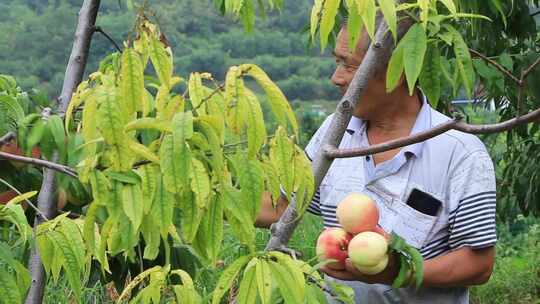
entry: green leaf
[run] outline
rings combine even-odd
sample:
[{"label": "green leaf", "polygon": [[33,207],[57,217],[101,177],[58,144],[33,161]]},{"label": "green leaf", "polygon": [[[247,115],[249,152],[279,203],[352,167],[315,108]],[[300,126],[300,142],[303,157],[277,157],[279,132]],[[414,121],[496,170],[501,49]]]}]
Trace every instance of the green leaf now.
[{"label": "green leaf", "polygon": [[419,24],[415,24],[409,30],[402,40],[403,46],[403,56],[405,73],[409,89],[409,94],[412,95],[416,86],[416,82],[421,72],[427,47],[427,36],[424,28]]},{"label": "green leaf", "polygon": [[376,5],[375,0],[356,0],[358,10],[361,16],[366,30],[371,39],[373,39],[375,34],[376,20]]},{"label": "green leaf", "polygon": [[153,216],[145,217],[145,218],[141,225],[140,229],[145,241],[145,246],[143,256],[143,258],[149,260],[153,260],[157,257],[159,253],[160,241],[161,240],[160,235],[161,230],[160,223],[160,219]]},{"label": "green leaf", "polygon": [[222,190],[222,196],[220,197],[223,201],[224,207],[224,212],[228,222],[230,225],[234,233],[241,243],[249,247],[252,251],[254,250],[255,230],[254,225],[246,225],[246,223],[252,222],[251,214],[248,208],[242,208],[239,203],[242,202],[242,195],[240,191],[229,185],[225,185]]},{"label": "green leaf", "polygon": [[242,280],[240,282],[237,299],[238,303],[256,303],[257,293],[257,279],[255,275],[255,269],[252,267],[245,269]]},{"label": "green leaf", "polygon": [[237,67],[231,67],[226,75],[225,90],[226,114],[226,120],[227,124],[235,134],[241,134],[244,130],[246,123],[247,106],[246,103],[247,101],[244,95],[245,86],[241,77],[241,70]]},{"label": "green leaf", "polygon": [[423,273],[424,275],[423,265],[424,261],[422,256],[418,250],[417,249],[410,246],[407,246],[406,248],[412,259],[412,263],[414,267],[414,276],[416,289],[418,290],[422,284],[423,280]]},{"label": "green leaf", "polygon": [[255,266],[255,272],[256,276],[258,293],[261,301],[261,304],[265,304],[270,303],[272,287],[272,278],[270,268],[267,261],[258,259]]},{"label": "green leaf", "polygon": [[272,110],[278,123],[286,129],[287,129],[287,121],[291,126],[294,133],[298,135],[298,124],[294,113],[284,94],[275,83],[273,83],[266,73],[262,69],[255,65],[251,64],[246,64],[239,66],[242,72],[254,78],[258,84],[258,85],[262,87],[266,94]]},{"label": "green leaf", "polygon": [[188,145],[185,141],[180,142],[176,142],[174,137],[171,135],[166,135],[163,139],[160,149],[161,172],[163,176],[164,183],[167,190],[174,193],[180,193],[183,188],[187,188],[191,169],[191,152]]},{"label": "green leaf", "polygon": [[409,264],[405,256],[401,254],[399,256],[399,270],[398,274],[394,280],[393,284],[392,282],[392,287],[394,288],[398,288],[402,287],[406,280],[410,267],[409,269]]},{"label": "green leaf", "polygon": [[324,0],[315,0],[311,11],[310,20],[310,28],[311,40],[314,41],[315,39],[315,35],[318,27],[321,20],[320,20],[322,16],[322,9],[323,9],[322,5]]},{"label": "green leaf", "polygon": [[142,272],[135,277],[124,289],[121,294],[118,298],[116,303],[120,303],[130,295],[132,290],[144,281],[144,279],[154,273],[161,271],[162,267],[160,266],[155,266]]},{"label": "green leaf", "polygon": [[324,0],[322,6],[322,14],[320,20],[320,32],[321,50],[324,50],[328,42],[328,38],[334,27],[335,23],[336,16],[338,12],[341,0]]},{"label": "green leaf", "polygon": [[397,19],[396,4],[394,0],[377,0],[379,1],[379,5],[382,12],[385,20],[393,36],[395,42],[396,40],[397,42]]},{"label": "green leaf", "polygon": [[143,197],[140,185],[123,185],[122,196],[123,209],[126,215],[132,223],[134,230],[138,230],[142,222],[144,206]]},{"label": "green leaf", "polygon": [[61,118],[57,115],[51,115],[48,120],[47,125],[53,137],[55,144],[57,148],[61,154],[65,154],[66,146],[67,142],[66,141],[66,134],[64,130],[64,125]]},{"label": "green leaf", "polygon": [[253,159],[246,159],[244,155],[239,153],[233,158],[231,158],[234,162],[235,169],[237,170],[238,178],[240,186],[242,198],[242,207],[248,209],[252,219],[251,224],[255,221],[260,209],[262,197],[264,190],[264,174],[260,161]]},{"label": "green leaf", "polygon": [[234,261],[231,265],[226,268],[221,275],[214,291],[212,299],[212,304],[220,304],[221,299],[224,295],[231,287],[234,281],[240,272],[249,261],[250,261],[253,256],[249,255],[247,256],[243,256]]},{"label": "green leaf", "polygon": [[4,264],[9,266],[15,273],[18,289],[21,294],[26,294],[27,289],[30,287],[31,280],[30,273],[21,263],[14,258],[11,252],[12,250],[6,243],[0,242],[0,261]]},{"label": "green leaf", "polygon": [[27,155],[31,155],[31,149],[41,141],[43,135],[46,128],[45,122],[41,119],[36,121],[30,130],[30,131],[26,139],[25,154]]},{"label": "green leaf", "polygon": [[200,252],[204,251],[210,262],[215,265],[220,251],[223,238],[223,201],[217,197],[214,196],[211,200],[208,209],[203,218],[197,234],[197,241]]},{"label": "green leaf", "polygon": [[160,131],[168,133],[172,132],[171,122],[163,120],[159,120],[155,118],[146,117],[134,120],[125,125],[124,131],[127,132],[142,129],[151,129]]},{"label": "green leaf", "polygon": [[18,288],[15,280],[12,275],[8,272],[1,268],[0,269],[0,298],[2,299],[2,303],[9,304],[19,304],[23,302],[23,299]]},{"label": "green leaf", "polygon": [[70,246],[71,246],[76,258],[78,264],[78,268],[82,271],[85,267],[86,263],[86,247],[83,240],[81,231],[78,226],[73,220],[66,218],[62,219],[59,231],[61,232]]},{"label": "green leaf", "polygon": [[139,157],[157,164],[161,163],[160,162],[159,157],[155,154],[146,146],[141,144],[134,140],[130,140],[129,143],[129,147],[134,154]]},{"label": "green leaf", "polygon": [[245,92],[246,102],[246,108],[247,112],[246,119],[247,126],[248,154],[251,159],[255,158],[258,152],[265,142],[267,137],[266,128],[264,124],[264,120],[262,110],[258,100],[255,94],[246,88]]},{"label": "green leaf", "polygon": [[469,49],[466,43],[460,33],[454,30],[454,52],[456,56],[456,61],[459,74],[463,84],[468,97],[470,100],[472,97],[474,88],[475,80],[475,74]]},{"label": "green leaf", "polygon": [[203,87],[200,73],[196,72],[195,73],[191,73],[188,84],[189,95],[192,106],[195,109],[199,108],[201,103],[202,103],[203,97]]},{"label": "green leaf", "polygon": [[171,79],[173,71],[173,59],[169,48],[164,45],[157,37],[152,35],[149,40],[149,49],[150,59],[158,77],[162,85],[170,89],[171,85]]},{"label": "green leaf", "polygon": [[389,93],[396,89],[403,74],[404,64],[404,60],[403,56],[404,50],[402,41],[400,42],[397,47],[394,51],[390,59],[386,76],[386,89],[387,93]]},{"label": "green leaf", "polygon": [[143,197],[144,205],[144,214],[148,214],[153,205],[154,199],[158,185],[158,178],[160,181],[159,167],[155,165],[149,164],[148,165],[144,165],[138,168],[136,172],[141,178],[141,188]]},{"label": "green leaf", "polygon": [[442,88],[441,80],[442,78],[440,52],[436,44],[431,46],[433,47],[428,48],[425,59],[422,72],[420,76],[420,85],[423,91],[426,95],[433,108],[437,108],[438,103],[441,95]]},{"label": "green leaf", "polygon": [[59,232],[55,231],[50,231],[52,232],[47,233],[47,237],[51,239],[55,246],[54,248],[59,250],[54,252],[61,255],[63,262],[63,267],[65,271],[65,274],[71,287],[77,298],[81,297],[82,290],[81,281],[81,269],[78,267],[77,256],[68,240]]},{"label": "green leaf", "polygon": [[173,287],[176,297],[178,303],[183,304],[183,303],[190,304],[199,304],[203,302],[200,296],[197,292],[195,288],[192,280],[188,273],[179,269],[171,271],[171,275],[175,274],[179,276],[182,281],[182,285],[174,285]]},{"label": "green leaf", "polygon": [[192,160],[192,169],[190,173],[191,183],[191,188],[195,195],[196,203],[199,208],[205,208],[207,204],[207,200],[210,194],[211,188],[209,176],[203,163],[194,157]]},{"label": "green leaf", "polygon": [[362,27],[362,18],[359,12],[357,7],[356,0],[348,0],[346,1],[348,8],[349,14],[347,20],[347,31],[349,39],[348,43],[350,52],[353,52],[356,48],[356,46],[360,38]]},{"label": "green leaf", "polygon": [[[167,230],[172,224],[173,216],[173,210],[175,202],[173,194],[167,190],[164,184],[162,177],[158,174],[155,179],[156,185],[155,193],[152,205],[151,215],[155,220],[158,224],[162,232]],[[144,187],[143,192],[144,194]]]},{"label": "green leaf", "polygon": [[355,294],[354,290],[350,286],[339,284],[335,282],[329,282],[331,289],[336,295],[337,300],[338,300],[346,304],[354,304],[355,302]]},{"label": "green leaf", "polygon": [[279,176],[279,180],[281,185],[287,194],[288,201],[291,201],[291,196],[294,189],[294,144],[287,138],[285,130],[282,128],[278,128],[273,139],[271,140],[269,155],[270,153],[270,160],[275,166]]},{"label": "green leaf", "polygon": [[129,117],[135,112],[143,110],[143,99],[145,98],[144,79],[144,71],[143,64],[140,57],[134,49],[130,48],[125,48],[122,53],[121,59],[120,84],[120,89],[122,104],[125,108],[125,110]]},{"label": "green leaf", "polygon": [[272,261],[269,261],[269,266],[272,276],[275,280],[279,288],[280,293],[287,304],[292,303],[303,303],[304,298],[303,293],[299,290],[297,285],[295,281],[290,279],[290,274],[285,266],[284,266]]},{"label": "green leaf", "polygon": [[187,193],[183,194],[181,198],[180,208],[182,212],[182,220],[181,225],[184,237],[187,243],[191,243],[195,238],[201,222],[203,215],[203,209],[199,208],[195,201],[194,195],[189,189]]},{"label": "green leaf", "polygon": [[[456,14],[457,12],[457,10],[453,0],[438,0],[442,3],[443,3],[450,12],[452,14]],[[495,0],[497,1],[499,0]]]}]

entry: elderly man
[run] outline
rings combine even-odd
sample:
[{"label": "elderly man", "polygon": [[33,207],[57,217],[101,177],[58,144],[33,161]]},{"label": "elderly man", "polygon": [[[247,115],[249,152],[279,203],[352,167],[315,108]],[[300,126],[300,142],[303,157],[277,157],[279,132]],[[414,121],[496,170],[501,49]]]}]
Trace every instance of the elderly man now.
[{"label": "elderly man", "polygon": [[[359,273],[349,262],[346,270],[340,271],[323,268],[329,279],[354,287],[357,303],[468,303],[468,286],[482,284],[489,280],[494,263],[496,237],[495,222],[495,180],[493,164],[483,144],[477,137],[456,131],[451,131],[424,142],[370,156],[335,160],[310,205],[308,211],[322,217],[325,227],[339,227],[335,212],[338,203],[350,192],[362,192],[374,198],[380,211],[380,225],[387,232],[393,231],[402,237],[411,245],[419,249],[424,258],[424,282],[417,292],[412,286],[394,289],[390,286],[397,274],[396,257],[382,273],[370,276]],[[386,93],[385,74],[382,70],[370,81],[352,117],[340,146],[342,148],[364,147],[421,132],[450,119],[429,106],[425,98],[418,91],[411,97],[404,82],[391,93]],[[344,26],[338,36],[334,53],[337,65],[331,81],[345,93],[367,50],[368,40],[365,34],[353,52],[348,49],[348,30]],[[279,199],[277,208],[273,209],[267,196],[257,222],[257,226],[266,227],[278,220],[288,203],[283,197]],[[329,116],[306,146],[307,157],[313,158],[317,152],[330,121]]]}]

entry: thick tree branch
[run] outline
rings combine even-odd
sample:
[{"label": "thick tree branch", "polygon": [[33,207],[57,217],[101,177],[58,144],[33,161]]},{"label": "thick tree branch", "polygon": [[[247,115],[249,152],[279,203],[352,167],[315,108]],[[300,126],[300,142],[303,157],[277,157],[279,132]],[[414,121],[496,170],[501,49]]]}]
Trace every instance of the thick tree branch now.
[{"label": "thick tree branch", "polygon": [[391,150],[424,141],[437,136],[453,129],[467,133],[476,134],[487,134],[503,132],[524,124],[540,120],[540,108],[525,115],[496,124],[480,125],[476,125],[468,124],[460,120],[451,120],[428,130],[416,134],[411,136],[401,138],[365,148],[343,149],[339,149],[329,146],[323,147],[324,153],[327,158],[344,158],[364,156],[375,154]]},{"label": "thick tree branch", "polygon": [[[342,98],[333,117],[327,132],[324,137],[323,146],[338,146],[342,138],[353,112],[370,79],[379,71],[385,68],[394,47],[394,42],[388,30],[386,23],[384,21],[379,23],[377,32],[362,62],[345,94]],[[266,250],[273,250],[285,248],[291,237],[301,218],[296,211],[296,202],[293,200],[284,212],[279,221],[273,224],[271,228],[272,235],[266,246]],[[312,164],[315,180],[315,189],[317,189],[325,176],[333,160],[324,156],[321,149],[314,159]],[[412,24],[411,20],[408,18],[400,23],[399,27],[400,35],[406,32]]]},{"label": "thick tree branch", "polygon": [[4,159],[33,165],[50,169],[67,175],[72,177],[77,178],[77,173],[74,169],[67,166],[52,162],[40,159],[27,157],[8,153],[0,151],[0,159]]},{"label": "thick tree branch", "polygon": [[[58,113],[64,114],[71,100],[73,93],[82,80],[89,53],[92,36],[100,4],[100,0],[84,0],[78,15],[78,21],[71,53],[66,70],[62,91],[58,99]],[[43,294],[45,279],[45,275],[40,256],[36,245],[29,258],[29,268],[32,280],[25,304],[40,304],[43,300]],[[53,218],[56,213],[56,205],[54,201],[55,187],[55,171],[48,168],[44,170],[42,185],[38,197],[38,207],[47,218]],[[42,221],[41,217],[36,216],[34,223],[34,230]],[[54,163],[58,162],[58,152],[55,151],[51,160]]]}]

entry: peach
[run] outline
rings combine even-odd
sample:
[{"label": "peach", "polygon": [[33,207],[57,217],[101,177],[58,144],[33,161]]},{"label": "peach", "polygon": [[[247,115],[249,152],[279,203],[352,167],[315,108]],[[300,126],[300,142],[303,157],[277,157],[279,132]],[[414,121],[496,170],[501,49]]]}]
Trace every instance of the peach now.
[{"label": "peach", "polygon": [[372,230],[372,231],[377,233],[383,236],[388,241],[390,241],[391,237],[392,236],[383,229],[383,228],[378,225]]},{"label": "peach", "polygon": [[387,254],[388,248],[387,240],[381,235],[375,232],[367,231],[368,232],[363,232],[357,235],[349,242],[348,253],[352,263],[357,267],[359,266],[364,267],[374,267],[382,261]]},{"label": "peach", "polygon": [[344,230],[340,228],[327,228],[319,236],[316,247],[316,253],[320,261],[323,261],[331,259],[336,261],[331,262],[326,265],[329,268],[336,270],[341,270],[345,269],[345,261],[348,256],[348,245],[353,236],[348,233]]},{"label": "peach", "polygon": [[374,201],[366,195],[357,193],[351,193],[340,202],[336,210],[336,216],[343,229],[352,234],[357,234],[366,231],[371,231],[376,227],[379,220],[379,211]]},{"label": "peach", "polygon": [[387,254],[385,255],[381,261],[377,264],[374,266],[366,266],[354,265],[357,270],[362,273],[368,275],[374,275],[384,271],[388,264],[389,259]]}]

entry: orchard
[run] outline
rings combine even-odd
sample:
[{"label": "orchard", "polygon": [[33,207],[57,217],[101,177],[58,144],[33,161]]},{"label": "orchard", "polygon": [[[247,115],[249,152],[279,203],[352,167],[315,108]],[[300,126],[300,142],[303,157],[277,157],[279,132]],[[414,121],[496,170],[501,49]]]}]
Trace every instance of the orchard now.
[{"label": "orchard", "polygon": [[[497,184],[497,228],[500,234],[497,265],[503,272],[482,289],[473,289],[474,301],[482,303],[496,300],[535,303],[540,297],[540,257],[537,248],[540,237],[540,90],[540,37],[537,25],[540,8],[539,0],[327,0],[301,1],[283,0],[145,1],[127,0],[112,4],[97,0],[77,1],[77,23],[34,27],[51,32],[69,27],[74,40],[59,44],[60,34],[46,38],[71,51],[64,74],[53,76],[52,69],[25,66],[26,79],[18,55],[30,47],[17,39],[32,22],[22,18],[55,21],[73,1],[43,4],[33,1],[1,3],[0,39],[0,84],[0,303],[329,303],[329,297],[341,303],[361,302],[350,287],[328,281],[324,270],[343,271],[350,267],[367,276],[377,276],[393,266],[396,271],[391,288],[419,290],[423,285],[425,260],[420,250],[395,231],[386,230],[380,203],[369,194],[352,190],[335,205],[335,226],[324,228],[308,212],[332,165],[340,160],[377,155],[429,140],[452,130],[478,135],[488,148],[494,161]],[[340,145],[352,115],[371,80],[377,78],[383,70],[387,93],[404,83],[410,95],[420,88],[432,107],[452,117],[449,121],[422,132],[362,148],[340,149]],[[314,114],[303,113],[305,101],[295,97],[324,98],[322,87],[299,89],[313,73],[325,70],[324,64],[344,23],[348,29],[348,47],[353,50],[365,32],[369,41],[365,56],[339,101],[334,93],[319,107],[335,109],[317,155],[305,155],[305,140],[313,134]],[[275,53],[283,53],[283,42],[263,29],[286,25],[295,29],[289,37],[302,37],[302,51],[317,57],[315,65],[304,64],[290,77],[297,54],[286,62],[270,57],[235,58],[233,52],[263,52],[275,44]],[[266,231],[257,227],[265,198],[281,213]],[[43,58],[24,58],[25,63],[56,59],[52,52]],[[207,25],[207,38],[189,36]],[[98,33],[109,46],[94,49]],[[521,271],[523,283],[513,282],[510,273]],[[184,70],[199,64],[209,70]],[[283,74],[289,79],[275,80],[273,76]],[[117,27],[118,33],[107,32],[107,27]],[[44,87],[46,93],[26,84]],[[123,24],[129,15],[130,27]],[[226,61],[231,66],[215,66]]]}]

